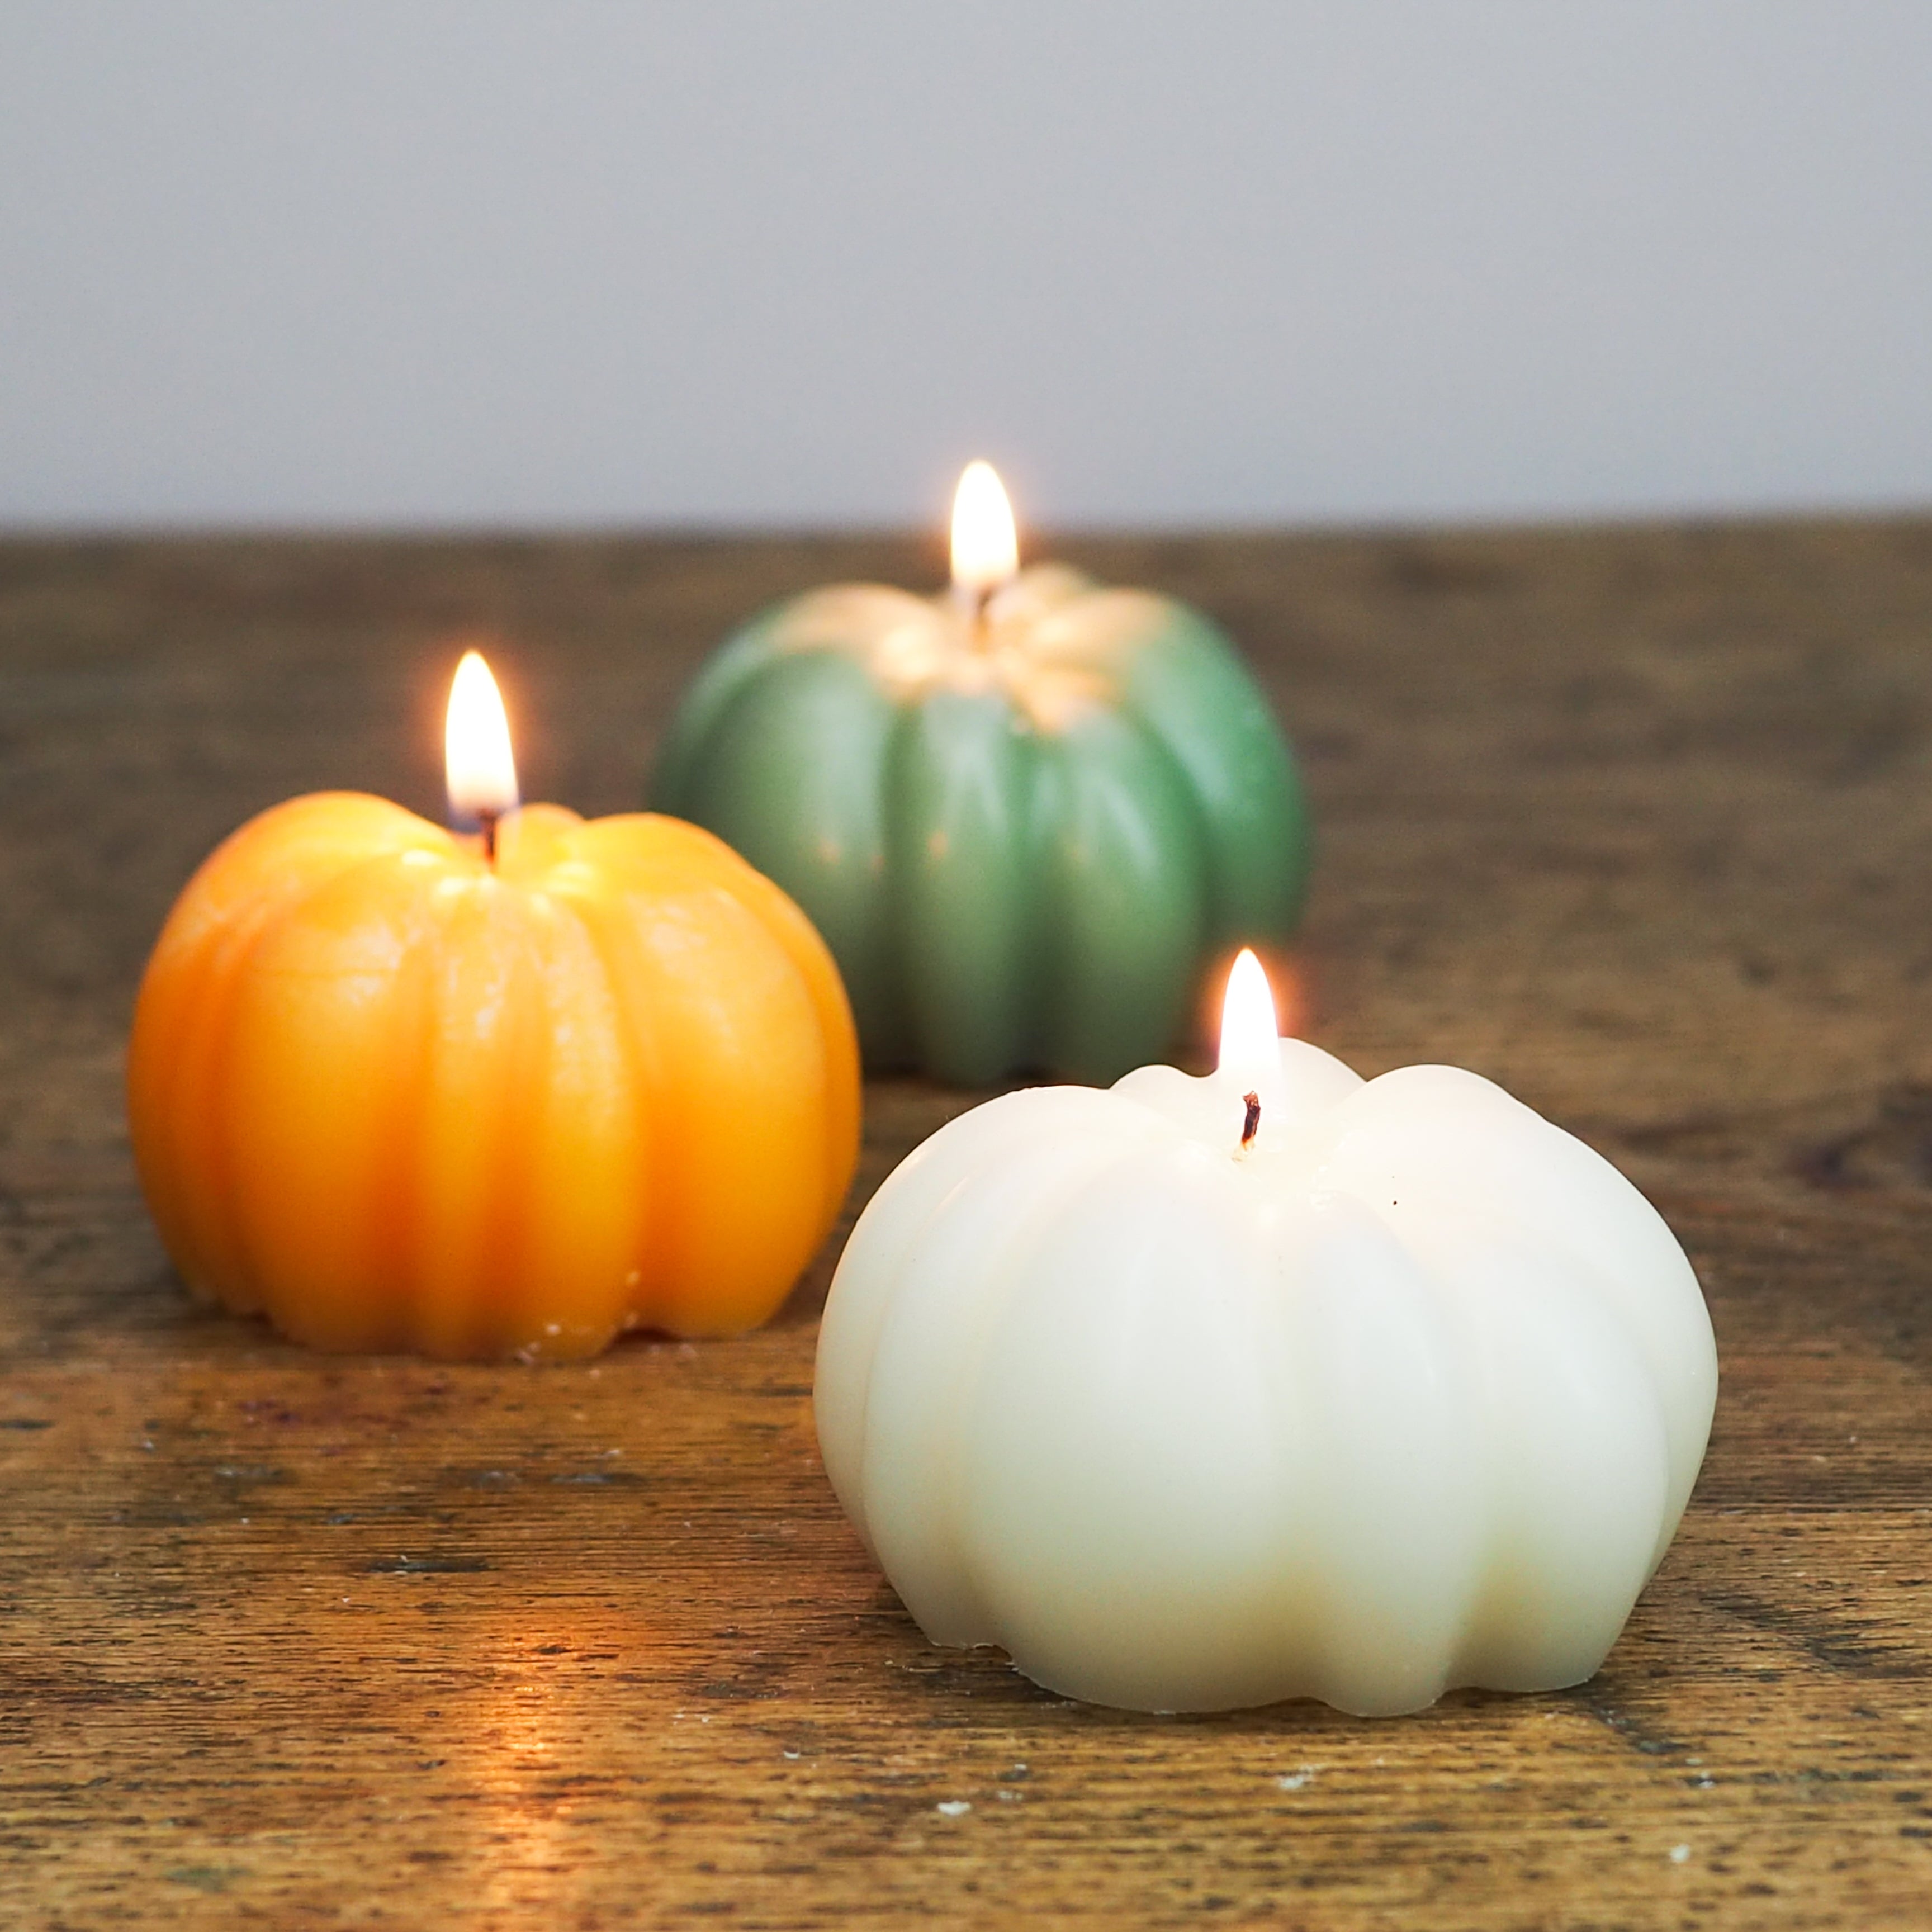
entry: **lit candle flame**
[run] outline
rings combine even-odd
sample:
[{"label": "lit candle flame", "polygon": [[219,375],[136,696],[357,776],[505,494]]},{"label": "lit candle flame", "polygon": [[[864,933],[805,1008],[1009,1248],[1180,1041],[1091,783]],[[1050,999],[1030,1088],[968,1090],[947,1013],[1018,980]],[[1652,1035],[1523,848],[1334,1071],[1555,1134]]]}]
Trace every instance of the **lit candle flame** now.
[{"label": "lit candle flame", "polygon": [[488,825],[518,806],[519,794],[506,713],[497,686],[482,656],[473,649],[464,653],[453,680],[446,722],[446,783],[452,815],[458,822],[477,821]]},{"label": "lit candle flame", "polygon": [[[1252,950],[1243,948],[1230,973],[1223,1007],[1218,1068],[1220,1081],[1243,1097],[1257,1096],[1262,1116],[1280,1102],[1281,1082],[1278,1024],[1272,992],[1264,968]],[[1256,1120],[1244,1134],[1244,1145],[1252,1138]]]},{"label": "lit candle flame", "polygon": [[956,494],[951,528],[951,566],[955,587],[977,601],[988,595],[1015,576],[1018,568],[1017,538],[1012,509],[1005,490],[991,464],[976,459],[964,470]]}]

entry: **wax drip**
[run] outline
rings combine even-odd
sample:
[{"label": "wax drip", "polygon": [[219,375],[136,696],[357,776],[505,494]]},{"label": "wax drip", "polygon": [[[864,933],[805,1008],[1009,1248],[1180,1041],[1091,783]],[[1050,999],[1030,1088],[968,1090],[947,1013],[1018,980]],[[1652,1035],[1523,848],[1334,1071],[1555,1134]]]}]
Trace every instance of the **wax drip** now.
[{"label": "wax drip", "polygon": [[1251,1090],[1244,1095],[1246,1114],[1240,1145],[1244,1150],[1252,1144],[1258,1134],[1261,1114],[1261,1102],[1258,1093]]}]

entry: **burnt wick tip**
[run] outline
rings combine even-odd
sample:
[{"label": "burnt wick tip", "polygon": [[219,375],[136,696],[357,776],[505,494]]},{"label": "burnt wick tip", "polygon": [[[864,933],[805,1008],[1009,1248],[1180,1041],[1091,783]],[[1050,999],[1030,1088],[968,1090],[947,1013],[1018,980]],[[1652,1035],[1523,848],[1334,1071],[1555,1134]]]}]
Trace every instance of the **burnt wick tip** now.
[{"label": "burnt wick tip", "polygon": [[1244,1149],[1252,1144],[1258,1132],[1261,1114],[1261,1102],[1258,1093],[1251,1091],[1244,1095],[1246,1112],[1240,1146]]},{"label": "burnt wick tip", "polygon": [[496,860],[498,822],[500,814],[495,812],[485,810],[478,814],[481,827],[484,855],[487,862],[494,866]]}]

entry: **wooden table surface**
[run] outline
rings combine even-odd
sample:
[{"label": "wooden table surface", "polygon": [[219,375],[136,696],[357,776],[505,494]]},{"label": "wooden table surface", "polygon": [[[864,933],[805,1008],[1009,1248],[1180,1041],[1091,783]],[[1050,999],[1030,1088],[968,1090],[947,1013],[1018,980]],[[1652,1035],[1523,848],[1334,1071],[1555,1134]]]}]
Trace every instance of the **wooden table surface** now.
[{"label": "wooden table surface", "polygon": [[[1100,572],[1197,599],[1243,640],[1301,748],[1323,836],[1301,975],[1302,1030],[1366,1070],[1437,1058],[1490,1073],[1626,1167],[1686,1242],[1712,1301],[1724,1376],[1710,1454],[1682,1535],[1598,1678],[1548,1696],[1456,1694],[1423,1717],[1366,1722],[1309,1705],[1167,1720],[1076,1707],[1031,1688],[994,1655],[930,1648],[868,1562],[822,1478],[808,1406],[815,1323],[836,1240],[770,1330],[728,1345],[628,1341],[596,1364],[536,1370],[316,1357],[186,1304],[145,1215],[130,1166],[119,1094],[124,1028],[145,950],[192,865],[246,814],[299,789],[362,785],[438,813],[440,705],[458,639],[487,636],[514,707],[527,790],[597,812],[628,808],[680,685],[726,626],[776,594],[847,574],[933,582],[937,550],[896,541],[8,542],[0,565],[0,1924],[542,1927],[1021,1923],[1562,1928],[1932,1925],[1932,526],[1922,522],[1430,537],[1222,538],[1066,545]],[[973,1096],[900,1082],[874,1086],[857,1204],[898,1156]]]}]

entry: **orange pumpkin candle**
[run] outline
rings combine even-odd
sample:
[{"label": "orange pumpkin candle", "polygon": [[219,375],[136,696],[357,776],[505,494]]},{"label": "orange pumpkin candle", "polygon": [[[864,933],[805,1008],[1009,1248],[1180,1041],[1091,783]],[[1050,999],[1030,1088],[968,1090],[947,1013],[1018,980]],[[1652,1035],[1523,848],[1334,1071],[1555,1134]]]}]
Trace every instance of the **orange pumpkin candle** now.
[{"label": "orange pumpkin candle", "polygon": [[[860,1088],[854,1023],[831,955],[794,902],[708,832],[668,817],[632,814],[587,822],[554,805],[518,808],[500,702],[473,653],[452,694],[452,806],[484,826],[482,837],[459,836],[367,794],[311,794],[271,808],[231,836],[190,880],[164,928],[138,995],[128,1064],[129,1124],[140,1175],[166,1248],[194,1292],[237,1312],[261,1311],[293,1339],[336,1350],[413,1349],[441,1358],[585,1356],[640,1324],[688,1336],[733,1334],[770,1317],[830,1228],[856,1161]],[[479,698],[481,740],[463,729],[470,699]]]}]

